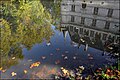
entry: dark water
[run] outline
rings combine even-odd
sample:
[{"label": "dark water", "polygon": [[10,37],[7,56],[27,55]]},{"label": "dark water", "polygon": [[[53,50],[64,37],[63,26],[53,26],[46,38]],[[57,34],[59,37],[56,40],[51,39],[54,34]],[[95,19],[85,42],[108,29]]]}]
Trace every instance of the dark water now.
[{"label": "dark water", "polygon": [[[40,28],[37,28],[37,29],[33,27],[32,29],[27,25],[28,29],[21,29],[23,28],[18,29],[18,33],[15,34],[11,36],[7,35],[9,34],[8,32],[14,33],[14,30],[6,31],[5,30],[2,39],[3,43],[1,44],[2,46],[1,52],[7,53],[9,54],[2,55],[1,58],[2,58],[1,65],[5,70],[5,72],[0,71],[1,77],[1,79],[27,79],[34,78],[32,79],[45,78],[51,78],[51,74],[55,74],[59,72],[60,72],[60,68],[63,67],[69,70],[75,69],[75,68],[79,66],[83,66],[85,67],[85,71],[84,74],[91,73],[91,69],[93,69],[93,70],[100,67],[104,67],[106,65],[110,65],[114,63],[115,63],[116,59],[111,58],[111,56],[109,56],[109,52],[104,51],[104,47],[100,40],[98,39],[96,43],[97,44],[90,44],[89,46],[90,38],[88,37],[84,37],[84,40],[82,40],[77,32],[77,31],[72,30],[75,28],[65,27],[61,27],[60,29],[57,25],[58,22],[60,24],[59,20],[57,23],[57,20],[60,16],[60,11],[55,13],[51,11],[53,22],[50,27],[50,28],[45,27],[46,24]],[[31,69],[30,70],[30,65],[36,62],[40,62],[40,65]],[[47,4],[43,4],[48,6],[48,10],[54,10],[55,8],[56,7],[51,7],[49,6],[53,4],[47,5]],[[17,74],[14,76],[12,76],[11,73],[14,72]],[[19,33],[19,30],[23,31],[24,34]],[[24,70],[28,71],[25,74]],[[41,21],[39,25],[43,23]],[[26,23],[22,23],[25,24],[28,22],[26,20]],[[8,40],[11,39],[10,41]]]}]

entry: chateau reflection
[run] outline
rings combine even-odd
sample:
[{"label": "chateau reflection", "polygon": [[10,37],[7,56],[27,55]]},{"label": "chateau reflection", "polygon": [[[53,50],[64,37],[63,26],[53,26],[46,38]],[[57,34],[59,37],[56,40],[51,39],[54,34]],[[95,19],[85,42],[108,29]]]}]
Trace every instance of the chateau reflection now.
[{"label": "chateau reflection", "polygon": [[[80,47],[81,44],[84,44],[85,46],[85,52],[88,48],[88,46],[98,49],[103,51],[103,53],[104,55],[104,51],[109,51],[111,52],[118,53],[119,51],[119,50],[115,48],[118,48],[119,40],[119,16],[117,12],[119,12],[118,1],[118,0],[113,1],[112,3],[109,1],[104,1],[104,4],[100,4],[103,2],[97,0],[92,2],[92,3],[88,1],[83,1],[73,0],[75,1],[69,0],[63,0],[61,4],[61,25],[62,27],[67,29],[69,33],[70,37],[72,41],[72,45]],[[108,5],[103,5],[106,4]],[[65,29],[64,32],[65,34]]]}]

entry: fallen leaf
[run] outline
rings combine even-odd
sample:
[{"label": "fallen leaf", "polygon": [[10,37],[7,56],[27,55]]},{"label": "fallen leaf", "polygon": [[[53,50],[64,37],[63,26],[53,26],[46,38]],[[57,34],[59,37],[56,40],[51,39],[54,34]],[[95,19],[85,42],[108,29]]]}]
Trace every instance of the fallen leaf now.
[{"label": "fallen leaf", "polygon": [[66,57],[65,55],[64,59],[68,59],[67,55]]},{"label": "fallen leaf", "polygon": [[91,56],[89,53],[88,56]]},{"label": "fallen leaf", "polygon": [[62,54],[61,56],[63,57],[66,56]]},{"label": "fallen leaf", "polygon": [[51,53],[50,55],[52,56],[54,54]]},{"label": "fallen leaf", "polygon": [[30,62],[33,60],[31,59],[27,60]]},{"label": "fallen leaf", "polygon": [[54,64],[59,64],[60,62],[60,60],[58,60],[54,62],[56,63]]},{"label": "fallen leaf", "polygon": [[36,62],[32,64],[31,63],[30,68],[37,67],[40,65],[40,62]]},{"label": "fallen leaf", "polygon": [[11,73],[12,76],[16,76],[18,74],[14,72]]},{"label": "fallen leaf", "polygon": [[47,57],[43,56],[42,55],[42,59],[45,59]]},{"label": "fallen leaf", "polygon": [[1,66],[0,71],[3,69]]},{"label": "fallen leaf", "polygon": [[94,42],[91,43],[94,44]]},{"label": "fallen leaf", "polygon": [[65,51],[65,53],[68,53],[68,51]]},{"label": "fallen leaf", "polygon": [[12,57],[12,59],[15,59],[15,57]]},{"label": "fallen leaf", "polygon": [[81,38],[80,40],[83,42],[86,42]]},{"label": "fallen leaf", "polygon": [[90,56],[89,59],[92,60],[93,58],[94,57]]},{"label": "fallen leaf", "polygon": [[47,43],[47,46],[50,46],[51,44],[52,43]]},{"label": "fallen leaf", "polygon": [[4,72],[2,73],[6,72],[6,69],[5,69],[1,71]]},{"label": "fallen leaf", "polygon": [[70,74],[68,70],[63,68],[62,66],[61,69],[63,73],[64,76],[69,76]]},{"label": "fallen leaf", "polygon": [[74,59],[76,59],[75,55],[73,58]]},{"label": "fallen leaf", "polygon": [[25,75],[27,72],[27,70],[24,70]]}]

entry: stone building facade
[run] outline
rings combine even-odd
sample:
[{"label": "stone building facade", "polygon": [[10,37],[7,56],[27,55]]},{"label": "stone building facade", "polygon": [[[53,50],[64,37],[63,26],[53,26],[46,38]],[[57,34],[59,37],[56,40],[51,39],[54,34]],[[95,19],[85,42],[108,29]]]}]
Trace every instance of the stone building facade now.
[{"label": "stone building facade", "polygon": [[119,10],[120,12],[119,5],[119,0],[63,0],[61,4],[61,26],[65,27],[68,26],[66,27],[71,27],[75,28],[73,30],[77,29],[79,34],[80,34],[81,37],[83,35],[81,34],[86,34],[86,35],[91,37],[95,37],[95,35],[101,36],[100,37],[100,39],[105,40],[107,40],[110,36],[110,38],[114,38],[114,40],[118,39],[119,35]]}]

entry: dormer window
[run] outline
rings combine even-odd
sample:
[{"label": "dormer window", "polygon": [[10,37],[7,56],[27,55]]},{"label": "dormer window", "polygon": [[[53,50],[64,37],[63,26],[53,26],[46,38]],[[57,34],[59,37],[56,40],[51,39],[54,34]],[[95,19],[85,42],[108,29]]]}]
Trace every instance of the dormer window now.
[{"label": "dormer window", "polygon": [[82,3],[82,8],[85,9],[87,5],[86,3]]},{"label": "dormer window", "polygon": [[89,2],[92,3],[92,1]]}]

